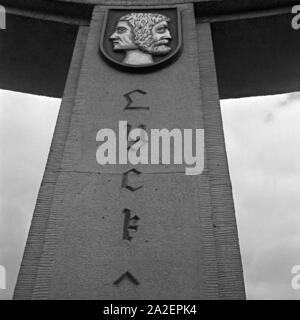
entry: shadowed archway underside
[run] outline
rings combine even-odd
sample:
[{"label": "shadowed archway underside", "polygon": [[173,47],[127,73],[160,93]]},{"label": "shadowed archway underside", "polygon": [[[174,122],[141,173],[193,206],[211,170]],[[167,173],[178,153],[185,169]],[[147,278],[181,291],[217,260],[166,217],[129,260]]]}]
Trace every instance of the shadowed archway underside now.
[{"label": "shadowed archway underside", "polygon": [[[228,98],[282,93],[300,90],[300,67],[298,60],[300,53],[300,31],[293,30],[291,26],[292,15],[289,11],[297,1],[269,0],[264,1],[248,0],[240,2],[230,0],[216,1],[194,1],[197,21],[212,19],[213,40],[220,97],[221,99]],[[56,97],[62,97],[64,87],[78,28],[81,23],[88,24],[94,3],[119,4],[118,0],[103,1],[99,0],[65,0],[53,1],[37,0],[33,1],[5,0],[1,2],[6,6],[8,14],[7,21],[7,29],[0,32],[0,88],[11,90]],[[128,4],[143,4],[144,0],[128,1]],[[174,0],[166,0],[159,3],[174,3]],[[46,22],[42,20],[49,16]],[[59,16],[61,19],[52,19]],[[48,20],[61,20],[59,22]],[[73,18],[75,23],[70,23]],[[153,4],[158,1],[152,0]]]}]

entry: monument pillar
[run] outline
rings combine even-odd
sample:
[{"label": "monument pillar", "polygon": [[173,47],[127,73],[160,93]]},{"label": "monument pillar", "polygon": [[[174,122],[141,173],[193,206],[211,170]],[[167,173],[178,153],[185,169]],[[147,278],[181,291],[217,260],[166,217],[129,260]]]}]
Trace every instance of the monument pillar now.
[{"label": "monument pillar", "polygon": [[[117,7],[95,6],[90,27],[81,27],[79,34],[47,165],[32,223],[15,292],[15,299],[220,299],[245,297],[241,263],[230,181],[228,171],[214,62],[210,24],[196,25],[192,3],[169,7]],[[121,131],[127,133],[129,128],[142,128],[149,134],[152,129],[179,129],[182,133],[186,129],[204,129],[203,172],[195,175],[186,175],[186,164],[118,164],[100,165],[96,158],[100,145],[98,131],[105,128],[112,129],[117,135]],[[164,65],[159,63],[164,59],[154,61],[153,68],[141,68],[126,66],[121,60],[114,65],[114,53],[108,46],[111,29],[121,17],[132,12],[158,14],[170,18],[170,31],[173,42],[178,43],[172,49],[176,55]]]},{"label": "monument pillar", "polygon": [[72,59],[62,101],[59,112],[53,137],[43,178],[40,188],[27,240],[19,273],[14,293],[14,299],[32,299],[32,295],[44,243],[44,240],[47,233],[47,226],[52,206],[52,202],[56,184],[60,171],[61,164],[64,152],[65,143],[67,138],[72,115],[80,72],[89,28],[84,26],[79,28]]}]

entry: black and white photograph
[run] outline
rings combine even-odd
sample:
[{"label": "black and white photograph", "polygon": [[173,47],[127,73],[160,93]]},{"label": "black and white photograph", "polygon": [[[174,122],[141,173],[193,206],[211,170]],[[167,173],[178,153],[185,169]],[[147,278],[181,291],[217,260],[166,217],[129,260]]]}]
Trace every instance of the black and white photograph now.
[{"label": "black and white photograph", "polygon": [[92,300],[98,302],[97,319],[130,318],[149,316],[155,319],[165,315],[201,317],[201,301],[247,301],[246,306],[255,300],[300,300],[300,144],[300,0],[0,0],[0,300],[15,303],[20,300]]}]

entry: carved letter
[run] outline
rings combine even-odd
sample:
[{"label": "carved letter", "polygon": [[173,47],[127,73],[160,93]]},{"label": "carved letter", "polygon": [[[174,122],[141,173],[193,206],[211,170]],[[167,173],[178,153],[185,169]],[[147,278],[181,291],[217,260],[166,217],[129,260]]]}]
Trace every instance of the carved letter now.
[{"label": "carved letter", "polygon": [[[139,148],[140,148],[147,143],[148,145],[148,136],[146,130],[146,125],[142,124],[140,124],[137,128],[132,130],[132,126],[129,124],[127,124],[127,137],[128,145],[127,150],[128,150],[135,144],[140,141],[141,141]],[[131,133],[132,132],[138,136],[135,140],[132,140]]]},{"label": "carved letter", "polygon": [[140,175],[141,173],[141,172],[135,169],[131,169],[124,173],[123,174],[122,184],[122,188],[125,188],[133,192],[138,190],[142,188],[143,186],[143,185],[136,187],[135,187],[128,185],[128,177],[130,173],[137,175]]},{"label": "carved letter", "polygon": [[130,241],[132,240],[132,236],[130,235],[130,231],[133,232],[137,232],[138,227],[137,224],[140,219],[137,215],[136,217],[136,215],[131,218],[131,210],[130,210],[126,208],[123,210],[124,218],[123,237],[124,240],[128,240]]},{"label": "carved letter", "polygon": [[128,271],[126,272],[117,279],[114,283],[114,285],[118,285],[126,278],[131,282],[136,285],[139,285],[139,281],[129,272]]},{"label": "carved letter", "polygon": [[137,90],[134,90],[125,94],[124,95],[125,99],[127,100],[127,104],[124,109],[125,110],[149,110],[150,108],[146,106],[135,106],[131,104],[133,104],[133,100],[131,95],[135,93],[137,93],[145,95],[148,94],[144,91],[139,89],[135,89]]}]

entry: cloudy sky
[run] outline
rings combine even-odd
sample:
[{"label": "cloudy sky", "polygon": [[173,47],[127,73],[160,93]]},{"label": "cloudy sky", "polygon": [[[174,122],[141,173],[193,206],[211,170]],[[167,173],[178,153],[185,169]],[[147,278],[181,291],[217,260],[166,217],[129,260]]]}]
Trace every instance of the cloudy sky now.
[{"label": "cloudy sky", "polygon": [[[300,290],[293,290],[291,286],[292,275],[291,270],[294,265],[300,265],[300,162],[298,158],[300,154],[300,92],[282,95],[222,101],[222,111],[227,149],[241,246],[247,295],[249,299],[300,299]],[[0,290],[0,299],[10,299],[13,291],[39,187],[41,181],[61,100],[0,90],[0,211],[0,265],[5,266],[7,273],[7,290]]]},{"label": "cloudy sky", "polygon": [[0,299],[11,298],[23,252],[37,195],[45,166],[49,149],[60,104],[60,100],[8,91],[0,90],[0,148],[1,152],[0,163],[0,265],[5,266],[7,274],[7,290],[0,290]]}]

